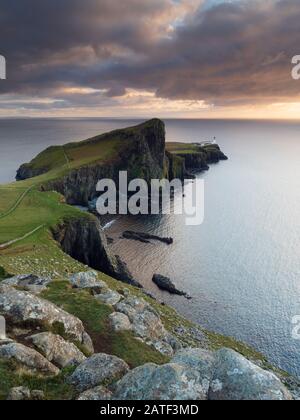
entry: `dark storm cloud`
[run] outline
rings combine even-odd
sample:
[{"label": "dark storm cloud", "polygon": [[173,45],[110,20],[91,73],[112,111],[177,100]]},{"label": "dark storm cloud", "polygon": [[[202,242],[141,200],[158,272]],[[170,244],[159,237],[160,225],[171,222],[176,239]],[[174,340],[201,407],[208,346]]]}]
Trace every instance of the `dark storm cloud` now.
[{"label": "dark storm cloud", "polygon": [[[108,103],[113,104],[113,97],[122,96],[127,88],[132,88],[155,91],[158,97],[173,99],[203,100],[219,105],[245,104],[277,101],[299,97],[299,88],[291,78],[291,57],[300,52],[300,0],[271,0],[261,1],[251,0],[228,2],[210,7],[201,7],[200,2],[163,0],[1,0],[0,23],[1,30],[0,53],[6,56],[8,64],[8,80],[0,85],[1,93],[54,97],[65,101],[54,103],[59,107],[103,105],[103,95],[95,92],[83,95],[64,92],[63,88],[77,86],[105,90]],[[193,9],[192,3],[200,5],[197,11]]]}]

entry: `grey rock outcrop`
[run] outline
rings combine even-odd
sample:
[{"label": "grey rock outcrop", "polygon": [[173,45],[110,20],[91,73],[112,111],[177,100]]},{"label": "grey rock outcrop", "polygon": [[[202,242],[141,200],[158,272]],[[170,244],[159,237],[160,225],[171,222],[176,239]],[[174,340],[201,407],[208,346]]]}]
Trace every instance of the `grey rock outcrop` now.
[{"label": "grey rock outcrop", "polygon": [[101,354],[95,354],[80,365],[71,376],[68,382],[75,386],[81,392],[88,390],[101,385],[107,381],[112,381],[118,379],[124,375],[129,371],[129,366],[122,360],[115,356],[99,353]]},{"label": "grey rock outcrop", "polygon": [[14,401],[19,401],[30,400],[31,396],[31,392],[30,392],[29,388],[25,387],[16,387],[11,389],[8,395],[7,400]]},{"label": "grey rock outcrop", "polygon": [[165,328],[158,313],[144,299],[140,299],[133,296],[129,296],[115,306],[115,310],[126,315],[131,322],[133,334],[138,337],[148,344],[152,346],[165,355],[172,356],[176,350],[180,349],[180,344]]},{"label": "grey rock outcrop", "polygon": [[65,333],[73,339],[84,345],[89,342],[88,337],[86,333],[82,322],[74,316],[69,314],[50,302],[33,295],[28,292],[20,291],[8,286],[0,286],[0,315],[4,316],[8,322],[14,325],[21,325],[28,324],[40,327],[52,326],[57,323],[63,326]]},{"label": "grey rock outcrop", "polygon": [[108,390],[104,387],[100,386],[86,391],[81,394],[78,398],[79,401],[100,401],[111,400],[112,398],[112,392]]},{"label": "grey rock outcrop", "polygon": [[70,277],[70,281],[71,285],[75,288],[82,289],[88,289],[92,291],[93,293],[97,294],[101,293],[101,291],[107,287],[106,283],[98,279],[98,273],[94,271],[86,271],[88,272],[83,272],[74,274]]},{"label": "grey rock outcrop", "polygon": [[5,358],[11,360],[13,360],[31,371],[37,373],[42,373],[46,375],[54,376],[59,374],[59,369],[52,364],[48,360],[35,350],[18,343],[12,343],[0,347],[0,358]]},{"label": "grey rock outcrop", "polygon": [[182,296],[186,296],[186,293],[177,289],[173,282],[167,277],[163,276],[159,274],[155,274],[152,279],[152,280],[160,289],[168,292],[171,294]]},{"label": "grey rock outcrop", "polygon": [[111,314],[109,318],[112,326],[113,330],[117,332],[124,331],[128,331],[132,330],[132,326],[128,316],[122,313],[115,312]]},{"label": "grey rock outcrop", "polygon": [[101,302],[108,305],[115,305],[120,302],[120,301],[122,297],[119,293],[109,289],[105,290],[102,290],[104,291],[100,294],[95,296],[96,299]]},{"label": "grey rock outcrop", "polygon": [[239,354],[229,349],[223,349],[216,353],[216,363],[213,377],[210,385],[209,396],[209,400],[292,400],[291,394],[273,373],[265,371],[252,363]]},{"label": "grey rock outcrop", "polygon": [[38,294],[42,292],[47,289],[47,286],[53,281],[49,278],[43,278],[30,274],[26,275],[25,273],[25,275],[21,275],[15,276],[11,278],[6,279],[0,284],[5,285],[6,285],[14,287],[20,287],[35,294]]},{"label": "grey rock outcrop", "polygon": [[36,349],[44,355],[46,359],[61,368],[72,365],[76,366],[83,362],[86,358],[82,352],[72,343],[66,341],[61,337],[48,332],[34,335],[27,339],[34,345]]}]

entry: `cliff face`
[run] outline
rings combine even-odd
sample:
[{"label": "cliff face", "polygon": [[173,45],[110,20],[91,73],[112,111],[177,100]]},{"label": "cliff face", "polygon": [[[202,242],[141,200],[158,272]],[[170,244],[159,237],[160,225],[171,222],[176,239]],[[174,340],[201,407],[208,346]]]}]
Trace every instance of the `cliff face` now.
[{"label": "cliff face", "polygon": [[63,251],[75,259],[90,267],[105,273],[125,283],[140,287],[140,284],[134,280],[124,264],[119,257],[112,254],[109,249],[106,237],[97,218],[91,216],[88,218],[75,219],[63,222],[53,230],[54,239],[61,245]]}]

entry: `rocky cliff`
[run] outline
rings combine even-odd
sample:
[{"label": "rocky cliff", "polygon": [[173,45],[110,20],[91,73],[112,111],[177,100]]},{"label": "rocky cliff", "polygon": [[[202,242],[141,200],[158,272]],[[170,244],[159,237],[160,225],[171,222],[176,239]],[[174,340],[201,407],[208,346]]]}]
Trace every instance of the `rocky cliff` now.
[{"label": "rocky cliff", "polygon": [[108,246],[106,237],[97,218],[91,215],[90,217],[65,221],[52,230],[54,238],[61,246],[63,251],[75,259],[90,267],[98,270],[114,278],[123,282],[137,287],[141,287],[139,283],[133,279],[126,266],[119,257],[112,254]]}]

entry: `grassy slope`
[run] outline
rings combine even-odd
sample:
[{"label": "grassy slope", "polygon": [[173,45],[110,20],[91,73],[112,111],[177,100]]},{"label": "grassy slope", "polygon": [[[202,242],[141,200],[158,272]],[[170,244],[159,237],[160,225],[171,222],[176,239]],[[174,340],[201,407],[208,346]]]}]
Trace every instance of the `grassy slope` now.
[{"label": "grassy slope", "polygon": [[[45,276],[49,275],[57,280],[43,296],[82,319],[87,330],[92,336],[96,346],[96,351],[102,351],[117,355],[125,360],[133,367],[148,362],[162,363],[167,360],[154,350],[136,340],[131,334],[118,334],[111,331],[107,320],[112,309],[95,301],[86,292],[73,290],[63,281],[67,274],[86,270],[87,268],[64,253],[50,235],[50,228],[58,224],[63,218],[83,218],[91,216],[65,204],[62,196],[54,192],[40,192],[38,187],[42,182],[62,176],[68,169],[90,162],[111,160],[119,144],[119,140],[116,136],[110,145],[107,140],[96,141],[92,139],[79,145],[74,144],[68,145],[64,148],[52,148],[51,155],[54,160],[50,160],[51,169],[48,173],[32,179],[0,187],[0,245],[21,236],[41,225],[45,226],[33,235],[5,249],[0,251],[0,281],[9,273],[14,274],[31,273]],[[0,399],[5,397],[9,388],[13,385],[28,385],[32,388],[44,389],[48,398],[71,398],[75,391],[65,384],[65,372],[55,379],[33,378],[25,374],[21,374],[6,362],[0,362]],[[191,328],[191,323],[181,317],[171,308],[163,306],[147,297],[139,290],[126,286],[131,292],[148,300],[160,313],[166,327],[172,332],[174,327],[183,325]],[[261,355],[232,339],[204,331],[208,341],[208,347],[215,349],[224,346],[234,348],[249,358],[262,359]],[[106,281],[112,289],[119,290],[125,287],[121,283],[99,272],[99,277]],[[187,145],[170,144],[167,148],[174,152],[186,150]],[[40,163],[49,162],[48,157],[39,155]],[[185,337],[186,344],[195,345],[191,337]],[[27,190],[27,193],[19,203],[20,198]],[[65,153],[71,162],[67,163]],[[55,164],[57,159],[58,169]]]}]

